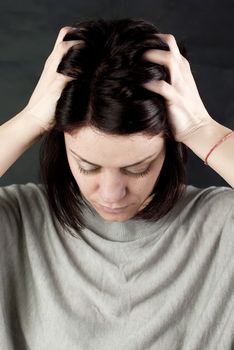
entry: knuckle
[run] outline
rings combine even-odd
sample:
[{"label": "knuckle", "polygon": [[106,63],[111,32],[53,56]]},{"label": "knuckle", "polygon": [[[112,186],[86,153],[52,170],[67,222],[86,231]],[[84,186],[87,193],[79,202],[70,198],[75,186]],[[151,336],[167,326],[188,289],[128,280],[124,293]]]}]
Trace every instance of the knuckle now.
[{"label": "knuckle", "polygon": [[63,74],[62,74],[58,72],[56,72],[55,81],[56,83],[60,84],[62,83],[63,85],[65,81],[66,82],[68,77]]},{"label": "knuckle", "polygon": [[45,66],[51,65],[50,64],[52,60],[51,54],[50,56],[48,56],[45,62]]},{"label": "knuckle", "polygon": [[68,40],[66,41],[61,41],[57,46],[57,50],[62,53],[66,52],[69,48],[75,45],[80,44],[78,45],[82,46],[84,42],[80,40]]},{"label": "knuckle", "polygon": [[57,91],[64,87],[64,80],[63,80],[59,77],[55,76],[52,83],[51,88],[51,90],[56,91]]},{"label": "knuckle", "polygon": [[175,37],[171,34],[166,34],[166,39],[168,43],[176,42],[175,41]]},{"label": "knuckle", "polygon": [[161,89],[165,89],[167,85],[165,81],[163,80],[161,80]]},{"label": "knuckle", "polygon": [[161,90],[163,90],[165,86],[165,84],[164,80],[158,80],[157,83],[158,88]]},{"label": "knuckle", "polygon": [[190,64],[188,60],[183,56],[181,54],[181,59],[183,64],[187,67],[190,68]]},{"label": "knuckle", "polygon": [[58,51],[62,51],[62,52],[67,49],[68,45],[69,42],[67,41],[62,41],[57,45],[57,49]]},{"label": "knuckle", "polygon": [[60,30],[61,35],[62,34],[66,34],[70,28],[69,26],[64,26],[66,27],[62,27]]}]

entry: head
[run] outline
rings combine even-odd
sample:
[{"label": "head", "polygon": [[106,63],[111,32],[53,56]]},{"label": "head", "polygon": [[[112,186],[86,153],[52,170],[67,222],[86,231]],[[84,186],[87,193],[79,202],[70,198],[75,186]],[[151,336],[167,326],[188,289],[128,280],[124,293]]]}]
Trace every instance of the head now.
[{"label": "head", "polygon": [[[72,228],[78,232],[83,226],[81,207],[86,206],[94,210],[107,221],[125,221],[133,218],[148,220],[154,222],[166,214],[183,194],[185,181],[185,167],[187,159],[186,149],[184,145],[175,141],[167,116],[164,98],[144,88],[143,84],[153,79],[163,79],[169,81],[169,77],[164,67],[142,60],[143,53],[152,48],[168,50],[168,46],[157,36],[158,30],[154,25],[141,19],[106,20],[101,19],[73,24],[74,29],[65,36],[63,40],[82,40],[84,44],[72,46],[63,58],[56,71],[75,78],[67,83],[56,106],[54,127],[48,132],[41,146],[40,155],[40,177],[45,186],[50,208],[65,229]],[[124,208],[117,213],[111,212],[104,208]],[[184,48],[179,44],[180,49],[185,53]]]}]

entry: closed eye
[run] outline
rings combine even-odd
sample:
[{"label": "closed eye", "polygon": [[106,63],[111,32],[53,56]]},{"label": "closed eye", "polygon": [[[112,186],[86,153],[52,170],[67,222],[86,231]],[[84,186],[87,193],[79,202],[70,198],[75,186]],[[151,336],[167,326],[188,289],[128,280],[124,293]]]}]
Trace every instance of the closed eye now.
[{"label": "closed eye", "polygon": [[[129,170],[122,169],[121,171],[125,174],[131,176],[137,177],[141,177],[145,176],[150,172],[151,168],[151,163],[150,165],[147,169],[142,172],[136,172],[138,173],[127,171]],[[91,169],[87,170],[83,168],[79,165],[78,168],[80,172],[87,175],[96,173],[101,169],[99,168]]]}]

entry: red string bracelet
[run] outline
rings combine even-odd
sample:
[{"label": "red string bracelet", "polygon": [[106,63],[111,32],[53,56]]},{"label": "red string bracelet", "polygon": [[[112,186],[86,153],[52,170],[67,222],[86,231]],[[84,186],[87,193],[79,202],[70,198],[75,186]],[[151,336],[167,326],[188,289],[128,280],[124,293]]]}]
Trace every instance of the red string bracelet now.
[{"label": "red string bracelet", "polygon": [[207,155],[204,162],[205,165],[208,165],[207,160],[212,151],[227,139],[232,136],[234,136],[234,130],[230,132],[225,136],[218,142],[213,146]]}]

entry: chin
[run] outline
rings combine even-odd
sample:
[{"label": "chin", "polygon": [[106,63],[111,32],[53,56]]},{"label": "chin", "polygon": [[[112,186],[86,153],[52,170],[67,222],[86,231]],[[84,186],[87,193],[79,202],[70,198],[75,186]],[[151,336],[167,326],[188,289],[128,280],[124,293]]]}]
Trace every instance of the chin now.
[{"label": "chin", "polygon": [[112,218],[107,218],[102,216],[102,217],[105,221],[112,222],[124,222],[129,220],[131,218],[124,218],[126,219],[122,218],[114,218],[110,219]]},{"label": "chin", "polygon": [[133,218],[136,214],[137,213],[130,214],[132,213],[125,213],[117,214],[105,213],[98,211],[99,215],[105,220],[107,221],[124,222]]}]

